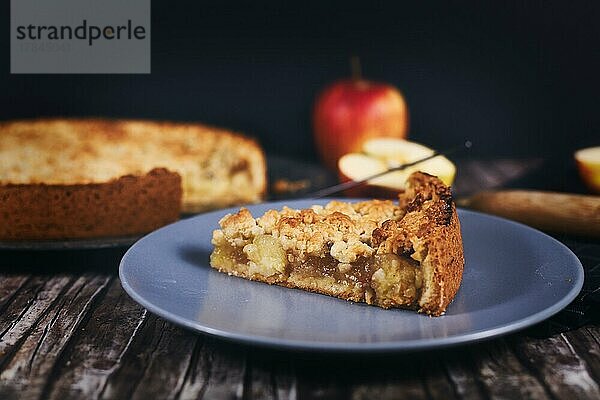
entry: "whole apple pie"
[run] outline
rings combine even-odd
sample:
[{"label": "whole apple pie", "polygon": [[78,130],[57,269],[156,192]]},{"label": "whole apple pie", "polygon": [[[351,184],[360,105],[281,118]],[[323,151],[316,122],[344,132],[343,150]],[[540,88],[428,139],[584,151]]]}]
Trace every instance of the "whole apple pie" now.
[{"label": "whole apple pie", "polygon": [[373,200],[354,203],[333,201],[324,206],[313,206],[309,209],[297,210],[284,207],[281,211],[271,210],[255,219],[246,208],[222,218],[218,229],[213,232],[214,251],[211,256],[211,266],[223,272],[248,279],[335,296],[343,299],[375,305],[385,308],[397,307],[412,309],[435,316],[443,314],[458,290],[462,277],[464,262],[460,225],[450,189],[436,177],[417,171],[408,177],[405,191],[400,194],[398,203],[388,200]]},{"label": "whole apple pie", "polygon": [[258,143],[244,135],[217,128],[194,123],[184,123],[84,118],[80,119],[63,119],[59,118],[0,122],[0,241],[83,239],[144,234],[179,219],[180,212],[195,212],[260,201],[266,189],[266,159]]}]

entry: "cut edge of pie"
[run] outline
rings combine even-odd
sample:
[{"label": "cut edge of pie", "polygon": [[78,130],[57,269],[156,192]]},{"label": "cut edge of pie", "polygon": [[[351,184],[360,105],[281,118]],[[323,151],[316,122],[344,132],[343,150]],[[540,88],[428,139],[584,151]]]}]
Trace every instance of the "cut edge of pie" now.
[{"label": "cut edge of pie", "polygon": [[212,267],[228,274],[252,280],[310,291],[387,308],[395,307],[412,309],[434,316],[442,315],[457,292],[462,278],[464,259],[460,225],[450,189],[436,177],[417,171],[408,178],[405,191],[399,195],[398,204],[388,200],[371,200],[354,203],[333,201],[324,206],[313,206],[308,209],[296,210],[285,207],[281,210],[270,210],[258,218],[253,217],[247,208],[242,208],[238,213],[225,215],[219,222],[221,229],[214,230],[212,241],[214,248],[210,261]]}]

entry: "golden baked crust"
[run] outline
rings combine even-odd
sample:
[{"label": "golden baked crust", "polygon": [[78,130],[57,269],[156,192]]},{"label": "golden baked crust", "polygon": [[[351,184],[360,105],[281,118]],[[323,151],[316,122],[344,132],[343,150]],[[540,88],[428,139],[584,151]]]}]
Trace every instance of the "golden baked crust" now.
[{"label": "golden baked crust", "polygon": [[104,183],[76,184],[5,184],[0,189],[0,199],[2,206],[0,214],[0,239],[7,240],[86,238],[143,234],[179,219],[181,200],[181,179],[179,175],[164,169],[154,169],[147,174],[140,176],[127,175]]},{"label": "golden baked crust", "polygon": [[435,315],[442,314],[457,292],[461,282],[464,264],[464,257],[460,224],[450,189],[439,180],[425,173],[414,173],[408,178],[405,192],[399,194],[399,205],[407,212],[400,221],[388,221],[373,232],[374,245],[382,252],[410,252],[412,258],[419,262],[423,275],[423,287],[419,304],[420,310]]},{"label": "golden baked crust", "polygon": [[438,178],[422,173],[414,173],[409,178],[405,192],[400,195],[398,205],[390,201],[374,200],[355,203],[332,201],[324,207],[316,206],[303,210],[284,208],[280,211],[271,210],[256,220],[245,207],[237,213],[223,217],[220,222],[221,229],[213,231],[214,252],[211,256],[211,265],[220,271],[254,280],[313,291],[355,301],[361,301],[386,308],[393,307],[411,308],[432,315],[441,315],[456,293],[460,284],[464,262],[460,226],[450,190]]},{"label": "golden baked crust", "polygon": [[105,183],[127,175],[143,176],[155,168],[166,168],[181,175],[183,188],[183,211],[193,212],[260,201],[266,189],[266,165],[263,151],[254,140],[225,130],[196,124],[126,120],[82,119],[41,119],[37,120],[5,122],[0,123],[0,192],[8,185],[77,185]]}]

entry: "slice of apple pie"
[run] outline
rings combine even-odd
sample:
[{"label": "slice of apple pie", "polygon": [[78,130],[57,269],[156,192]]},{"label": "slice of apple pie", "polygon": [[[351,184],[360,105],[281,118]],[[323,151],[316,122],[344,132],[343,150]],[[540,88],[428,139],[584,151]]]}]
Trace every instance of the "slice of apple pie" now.
[{"label": "slice of apple pie", "polygon": [[399,202],[373,200],[354,203],[332,201],[326,205],[297,210],[284,207],[281,211],[271,210],[256,219],[243,207],[238,213],[227,215],[220,220],[221,229],[213,231],[214,250],[211,256],[211,266],[225,273],[253,280],[316,292],[358,302],[364,302],[385,308],[396,307],[412,309],[435,316],[443,314],[457,292],[461,281],[464,263],[463,249],[459,222],[450,189],[435,177],[417,171],[408,178],[405,191],[399,195]]}]

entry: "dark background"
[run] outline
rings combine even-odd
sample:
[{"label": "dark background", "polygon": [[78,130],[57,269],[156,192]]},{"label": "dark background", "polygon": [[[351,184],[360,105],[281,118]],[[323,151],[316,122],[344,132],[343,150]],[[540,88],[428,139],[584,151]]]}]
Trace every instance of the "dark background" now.
[{"label": "dark background", "polygon": [[256,2],[181,2],[152,0],[152,73],[148,75],[9,75],[9,1],[3,2],[0,71],[0,119],[46,116],[83,116],[88,115],[198,121],[224,126],[256,136],[270,152],[314,160],[310,123],[311,105],[317,92],[327,83],[349,74],[348,58],[354,53],[361,57],[365,77],[396,84],[406,96],[411,114],[410,138],[440,148],[472,138],[477,155],[561,157],[580,147],[599,144],[598,75],[600,68],[600,2],[424,2],[371,2],[358,6],[345,2],[323,4],[307,2],[288,4]]}]

